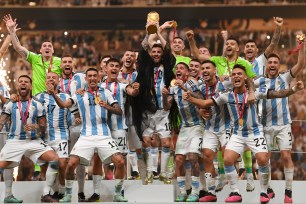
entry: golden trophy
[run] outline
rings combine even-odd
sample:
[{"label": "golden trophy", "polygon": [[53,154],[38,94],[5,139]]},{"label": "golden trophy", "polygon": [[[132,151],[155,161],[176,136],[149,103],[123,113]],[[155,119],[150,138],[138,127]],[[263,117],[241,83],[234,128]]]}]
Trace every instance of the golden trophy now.
[{"label": "golden trophy", "polygon": [[[157,12],[153,11],[149,13],[148,12],[147,19],[147,25],[151,23],[155,23],[157,22],[158,24],[159,20],[159,14]],[[148,34],[153,34],[157,32],[157,26],[155,25],[149,25],[146,29]]]}]

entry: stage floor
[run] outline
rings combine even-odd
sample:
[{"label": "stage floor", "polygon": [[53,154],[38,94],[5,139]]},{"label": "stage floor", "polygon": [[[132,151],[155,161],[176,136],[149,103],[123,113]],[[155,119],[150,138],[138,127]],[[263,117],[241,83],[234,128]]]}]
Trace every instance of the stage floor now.
[{"label": "stage floor", "polygon": [[[150,185],[142,185],[141,181],[131,181],[127,180],[124,185],[125,191],[125,196],[129,199],[129,203],[174,203],[177,190],[172,184],[168,185],[164,184],[159,181],[154,181],[154,183]],[[40,181],[32,181],[28,182],[13,182],[13,192],[16,197],[24,200],[24,203],[40,203],[40,198],[43,188],[44,182]],[[259,181],[255,181],[256,189],[252,192],[246,192],[245,188],[246,184],[245,180],[239,181],[240,194],[242,194],[243,202],[241,202],[250,204],[255,203],[259,203],[259,196],[260,192],[259,185]],[[294,203],[306,203],[305,193],[306,185],[306,181],[293,181],[293,199]],[[114,190],[115,181],[107,181],[103,180],[100,191],[101,193],[101,202],[106,203],[112,203],[112,197]],[[269,203],[283,203],[284,196],[285,182],[283,181],[272,181],[271,185],[276,195]],[[217,203],[224,203],[225,198],[227,197],[230,191],[229,185],[224,188],[221,192],[217,193],[218,201]],[[92,181],[85,181],[85,194],[88,198],[92,193]],[[77,183],[75,180],[73,190],[73,195],[72,202],[77,204],[77,196],[78,190]],[[4,182],[0,182],[0,202],[2,202],[4,197]]]}]

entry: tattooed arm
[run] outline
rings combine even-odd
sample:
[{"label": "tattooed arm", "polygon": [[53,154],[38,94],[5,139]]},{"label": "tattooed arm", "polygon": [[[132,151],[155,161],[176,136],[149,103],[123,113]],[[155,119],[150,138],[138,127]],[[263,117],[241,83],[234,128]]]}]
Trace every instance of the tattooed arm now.
[{"label": "tattooed arm", "polygon": [[16,19],[13,20],[10,14],[3,17],[5,18],[3,19],[6,24],[7,29],[9,33],[11,36],[12,42],[15,49],[22,57],[26,59],[28,55],[29,51],[24,47],[21,44],[16,34],[16,31],[20,29],[17,28],[18,25],[16,23]]},{"label": "tattooed arm", "polygon": [[269,90],[267,96],[268,99],[278,98],[282,98],[287,97],[297,92],[298,91],[302,90],[304,89],[304,85],[302,81],[298,81],[296,85],[289,89],[279,90],[277,91],[273,90]]},{"label": "tattooed arm", "polygon": [[0,131],[1,131],[5,123],[6,123],[10,116],[8,114],[2,113],[0,116]]},{"label": "tattooed arm", "polygon": [[267,58],[274,50],[278,44],[280,38],[282,25],[283,25],[283,19],[279,17],[275,17],[273,18],[275,25],[276,23],[276,28],[273,35],[271,42],[267,48],[266,49],[264,53]]}]

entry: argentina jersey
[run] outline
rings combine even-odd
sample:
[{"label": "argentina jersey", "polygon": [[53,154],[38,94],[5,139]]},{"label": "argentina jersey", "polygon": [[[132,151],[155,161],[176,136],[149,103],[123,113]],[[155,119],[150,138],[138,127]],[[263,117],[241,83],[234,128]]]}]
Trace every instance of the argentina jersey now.
[{"label": "argentina jersey", "polygon": [[[283,97],[285,98],[280,98],[265,100],[260,101],[262,108],[261,115],[262,113],[261,122],[264,127],[265,126],[277,126],[290,124],[292,122],[291,119],[289,110],[288,97]],[[290,71],[284,72],[286,73],[281,74],[276,78],[275,79],[271,79],[263,77],[258,78],[254,83],[256,87],[261,87],[259,88],[266,87],[267,89],[276,90],[276,91],[281,90],[288,89],[293,78]]]},{"label": "argentina jersey", "polygon": [[[230,119],[229,114],[226,103],[225,105],[215,106],[209,108],[211,113],[211,117],[207,120],[205,122],[205,129],[210,131],[213,132],[219,132],[224,130],[230,128]],[[223,83],[219,81],[218,80],[215,86],[206,87],[208,86],[205,83],[205,82],[200,85],[199,88],[204,98],[205,99],[209,99],[213,97],[216,93],[225,91],[226,90],[231,87],[231,83],[230,81],[226,81]]]},{"label": "argentina jersey", "polygon": [[264,53],[259,56],[255,58],[253,62],[251,62],[254,74],[255,72],[257,76],[265,76],[266,67],[267,59],[265,55],[264,54]]},{"label": "argentina jersey", "polygon": [[[10,95],[6,86],[2,85],[0,87],[0,95],[2,95],[5,99],[9,99],[10,97]],[[9,130],[9,123],[7,123],[4,125],[4,129],[2,131],[8,132]],[[4,103],[3,105],[1,99],[0,102],[0,112],[2,112],[3,107]]]},{"label": "argentina jersey", "polygon": [[[70,109],[64,108],[64,109],[59,107],[55,101],[53,96],[45,92],[44,92],[37,95],[36,94],[36,98],[44,105],[46,111],[47,125],[46,137],[47,141],[49,141],[68,140],[69,134],[68,118],[67,117],[69,112],[73,113],[78,110],[76,106],[71,107]],[[58,93],[57,96],[63,101],[67,100],[71,96],[68,94],[62,93]]]},{"label": "argentina jersey", "polygon": [[37,124],[38,122],[37,120],[42,117],[45,117],[45,110],[43,106],[37,99],[33,98],[29,101],[15,102],[10,101],[6,104],[4,106],[2,114],[3,113],[9,115],[11,118],[11,124],[8,137],[10,139],[24,140],[29,139],[35,139],[41,137],[37,132],[35,128],[35,130],[27,131],[24,130],[24,125],[25,125],[22,121],[22,115],[25,115],[25,113],[28,113],[28,117],[26,119],[26,124]]},{"label": "argentina jersey", "polygon": [[120,71],[117,78],[120,82],[120,78],[121,79],[127,80],[129,83],[133,83],[135,80],[137,76],[138,72],[135,70],[131,73],[122,73],[124,72]]},{"label": "argentina jersey", "polygon": [[162,89],[163,89],[165,85],[164,80],[164,68],[162,64],[161,66],[157,67],[154,68],[154,85],[156,93],[157,98],[157,102],[159,110],[163,109],[162,93]]},{"label": "argentina jersey", "polygon": [[[81,132],[81,136],[87,136],[85,137],[94,136],[98,136],[111,137],[110,131],[107,122],[108,116],[108,112],[105,108],[95,104],[94,100],[95,96],[90,93],[86,90],[84,95],[75,94],[71,99],[78,107],[82,122]],[[103,88],[99,88],[97,95],[102,99],[100,100],[106,101],[108,105],[111,105],[118,102],[114,98],[109,90]]]},{"label": "argentina jersey", "polygon": [[71,96],[75,95],[76,90],[80,89],[80,88],[84,89],[86,87],[87,83],[85,79],[85,73],[75,73],[73,76],[72,81],[70,87],[70,94]]},{"label": "argentina jersey", "polygon": [[60,92],[69,94],[70,96],[71,94],[71,86],[73,78],[70,78],[66,79],[60,78],[59,80],[58,89]]},{"label": "argentina jersey", "polygon": [[[235,99],[235,93],[232,91],[226,91],[228,92],[214,94],[213,98],[214,102],[219,106],[226,104],[230,115],[231,123],[233,126],[232,130],[234,134],[239,136],[246,137],[259,136],[263,130],[262,126],[258,120],[257,107],[256,103],[247,106],[246,104],[248,95],[247,93],[240,93],[236,95],[238,99]],[[255,97],[257,101],[260,99],[265,99],[267,96],[267,89],[263,88],[255,91]],[[244,120],[242,125],[239,124],[239,112],[242,111],[243,113],[242,119]],[[245,105],[243,109],[243,104]]]},{"label": "argentina jersey", "polygon": [[126,121],[125,116],[124,105],[126,101],[126,87],[129,85],[118,82],[107,82],[105,83],[101,83],[100,86],[101,88],[105,88],[109,90],[110,90],[114,97],[118,102],[119,105],[122,110],[123,114],[122,115],[110,114],[110,116],[108,119],[108,123],[109,127],[112,131],[117,130],[127,129]]},{"label": "argentina jersey", "polygon": [[[199,111],[197,107],[191,103],[185,100],[183,100],[182,96],[184,91],[178,86],[172,86],[174,87],[170,87],[169,95],[172,95],[177,104],[181,118],[182,126],[187,127],[195,126],[196,125],[200,125],[204,124],[203,120],[199,114]],[[197,86],[197,82],[192,80],[188,80],[184,85],[185,88],[193,92],[195,92],[199,91],[198,87]]]}]

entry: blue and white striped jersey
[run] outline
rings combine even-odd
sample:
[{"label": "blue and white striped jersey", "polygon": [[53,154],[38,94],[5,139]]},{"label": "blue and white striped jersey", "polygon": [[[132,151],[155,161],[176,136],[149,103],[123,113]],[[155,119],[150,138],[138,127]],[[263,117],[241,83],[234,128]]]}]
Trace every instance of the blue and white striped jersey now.
[{"label": "blue and white striped jersey", "polygon": [[252,69],[254,73],[256,73],[257,76],[265,76],[266,67],[267,59],[265,55],[264,54],[264,53],[259,56],[255,58],[253,62],[251,62],[252,66]]},{"label": "blue and white striped jersey", "polygon": [[105,88],[109,90],[110,90],[114,97],[118,102],[119,105],[123,112],[123,114],[122,115],[110,114],[110,116],[108,119],[108,123],[109,127],[112,131],[117,130],[127,129],[125,114],[124,115],[125,111],[126,93],[126,87],[129,85],[118,82],[104,82],[106,83],[101,83],[100,86],[101,88]]},{"label": "blue and white striped jersey", "polygon": [[[245,104],[243,115],[243,124],[241,127],[239,124],[239,111],[238,112],[234,91],[226,91],[228,92],[218,93],[213,97],[214,102],[219,106],[226,104],[228,108],[232,126],[233,124],[233,134],[240,136],[245,137],[259,136],[263,128],[261,124],[260,124],[258,120],[257,107],[257,103],[247,106],[246,104],[248,95],[246,91]],[[265,99],[267,96],[267,91],[269,90],[263,87],[255,91],[255,97],[257,101],[260,99]],[[244,93],[239,93],[241,94],[237,94],[238,105],[240,111],[242,108]]]},{"label": "blue and white striped jersey", "polygon": [[121,71],[119,73],[117,78],[118,80],[123,79],[127,80],[130,82],[128,83],[133,83],[135,80],[138,74],[138,73],[135,69],[132,73],[128,74],[124,73]]},{"label": "blue and white striped jersey", "polygon": [[[172,95],[177,104],[181,118],[182,126],[187,127],[189,127],[197,125],[204,125],[204,121],[203,120],[199,114],[199,110],[196,106],[189,102],[185,100],[183,100],[182,96],[184,91],[178,86],[172,86],[174,87],[170,87],[169,95]],[[193,80],[188,80],[184,85],[185,88],[193,92],[199,91],[197,84],[197,81]]]},{"label": "blue and white striped jersey", "polygon": [[87,81],[86,83],[85,76],[86,76],[85,73],[75,73],[73,76],[73,77],[70,87],[70,92],[71,96],[75,95],[76,90],[80,89],[81,88],[85,89],[86,85],[87,87]]},{"label": "blue and white striped jersey", "polygon": [[[3,109],[2,114],[6,114],[10,116],[11,118],[11,124],[9,132],[9,139],[17,139],[21,140],[30,139],[35,139],[41,137],[37,132],[36,130],[29,131],[25,131],[23,127],[26,125],[22,123],[22,120],[19,107],[18,106],[18,102],[14,102],[10,101],[6,104],[5,104]],[[43,106],[37,99],[33,98],[30,100],[30,104],[29,106],[28,101],[21,101],[20,105],[22,109],[22,115],[24,115],[28,106],[28,116],[26,120],[26,124],[37,124],[37,122],[38,118],[43,117],[46,115],[45,110]]]},{"label": "blue and white striped jersey", "polygon": [[[98,136],[111,137],[110,130],[107,123],[108,117],[108,111],[104,108],[99,105],[96,105],[94,101],[95,96],[88,92],[87,88],[83,96],[78,94],[71,97],[71,99],[74,103],[78,105],[78,110],[79,110],[82,121],[81,136],[87,136],[85,137],[94,136]],[[115,100],[111,93],[108,89],[99,88],[97,94],[101,99],[105,101],[110,105],[119,102]]]},{"label": "blue and white striped jersey", "polygon": [[67,94],[71,95],[71,87],[73,79],[73,76],[70,80],[70,78],[66,79],[61,78],[59,79],[58,90],[63,93],[67,93]]},{"label": "blue and white striped jersey", "polygon": [[[274,99],[264,100],[261,102],[262,108],[261,122],[263,126],[277,126],[290,124],[292,122],[289,110],[288,98],[286,97],[284,98],[278,98]],[[280,90],[288,89],[290,86],[290,82],[292,81],[293,77],[290,71],[280,74],[277,78],[273,79],[262,77],[259,78],[254,81],[255,86],[261,88],[265,87],[266,89],[275,90],[277,91]]]},{"label": "blue and white striped jersey", "polygon": [[[73,106],[69,109],[64,108],[64,109],[60,108],[57,104],[55,100],[53,95],[49,95],[48,93],[44,92],[37,95],[36,96],[37,99],[44,105],[46,112],[47,122],[46,141],[49,141],[68,140],[69,136],[69,132],[68,127],[69,129],[68,118],[68,113],[73,113],[77,110],[77,106]],[[57,96],[63,101],[67,100],[71,96],[69,94],[63,93],[58,93]]]},{"label": "blue and white striped jersey", "polygon": [[156,93],[157,98],[157,102],[159,110],[163,109],[162,93],[162,89],[163,89],[165,85],[164,78],[164,68],[162,64],[161,66],[157,67],[154,68],[154,85]]},{"label": "blue and white striped jersey", "polygon": [[[6,86],[5,85],[1,85],[3,86],[0,86],[0,96],[1,94],[4,98],[9,99],[10,97],[9,91],[8,90]],[[3,130],[2,131],[8,132],[9,130],[9,123],[6,123]],[[3,105],[1,99],[0,102],[0,111],[1,113],[4,105],[4,103]]]},{"label": "blue and white striped jersey", "polygon": [[[138,73],[135,69],[132,73],[132,75],[130,74],[123,74],[122,71],[120,71],[117,78],[118,80],[124,78],[122,79],[128,80],[131,85],[135,80],[138,74]],[[132,110],[131,106],[128,106],[128,110],[125,112],[127,113],[126,118],[126,124],[129,125],[133,124],[132,114]]]},{"label": "blue and white striped jersey", "polygon": [[[219,132],[230,128],[231,124],[230,122],[230,118],[228,110],[226,103],[225,105],[215,106],[214,106],[210,108],[211,112],[211,117],[207,120],[206,121],[205,125],[205,129],[210,131],[213,132]],[[207,86],[204,81],[199,87],[199,88],[204,98],[205,99],[209,99],[219,92],[224,92],[224,91],[232,88],[232,83],[229,81],[224,81],[223,83],[218,80],[216,85],[214,86],[207,87]]]}]

